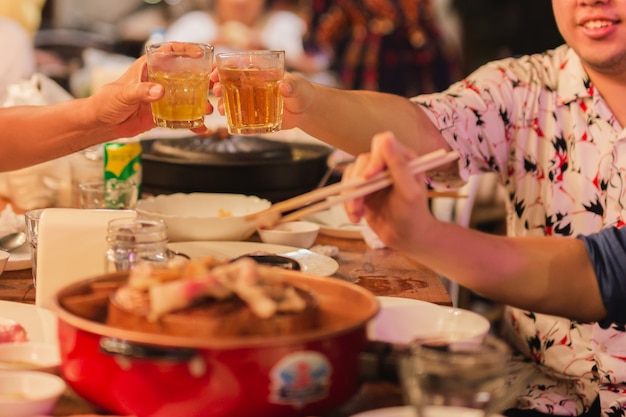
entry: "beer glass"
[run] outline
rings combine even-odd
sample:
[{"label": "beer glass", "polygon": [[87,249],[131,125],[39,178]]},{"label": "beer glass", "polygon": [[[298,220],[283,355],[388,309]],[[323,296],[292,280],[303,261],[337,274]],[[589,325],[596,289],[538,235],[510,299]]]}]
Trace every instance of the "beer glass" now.
[{"label": "beer glass", "polygon": [[213,47],[209,44],[177,42],[152,43],[146,46],[148,77],[149,81],[162,84],[166,92],[161,99],[151,104],[154,121],[159,127],[174,128],[193,128],[203,126],[210,83],[209,78],[213,62]]},{"label": "beer glass", "polygon": [[284,75],[284,51],[272,50],[252,50],[220,53],[216,55],[216,63],[222,87],[225,110],[229,133],[234,135],[253,134],[259,134],[279,131],[282,125],[283,103],[283,98],[279,91],[279,85]]}]

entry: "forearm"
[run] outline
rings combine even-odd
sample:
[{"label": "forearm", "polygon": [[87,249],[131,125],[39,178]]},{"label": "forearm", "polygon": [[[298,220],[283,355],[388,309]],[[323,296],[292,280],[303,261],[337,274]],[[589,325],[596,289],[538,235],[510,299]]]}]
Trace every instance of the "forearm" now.
[{"label": "forearm", "polygon": [[399,140],[412,148],[420,155],[441,148],[449,148],[435,127],[418,106],[406,98],[395,95],[362,90],[356,91],[348,91],[315,85],[315,94],[306,116],[300,125],[302,129],[313,136],[354,155],[369,151],[371,139],[374,135],[383,131],[392,131]]},{"label": "forearm", "polygon": [[604,318],[606,314],[592,265],[582,242],[578,239],[535,237],[514,238],[485,234],[450,223],[437,222],[429,231],[427,238],[421,239],[419,244],[407,249],[416,259],[462,285],[499,302],[539,312],[563,316],[582,321],[596,321]]},{"label": "forearm", "polygon": [[97,121],[95,114],[87,103],[87,99],[76,99],[49,106],[19,106],[0,109],[0,126],[2,150],[0,154],[0,171],[6,171],[20,168],[63,156],[100,142],[113,136],[112,127],[107,127]]}]

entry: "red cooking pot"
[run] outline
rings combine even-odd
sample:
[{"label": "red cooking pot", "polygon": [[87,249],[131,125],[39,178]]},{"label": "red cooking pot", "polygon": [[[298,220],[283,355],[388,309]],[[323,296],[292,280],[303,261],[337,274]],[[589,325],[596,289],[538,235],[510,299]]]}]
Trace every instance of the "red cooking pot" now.
[{"label": "red cooking pot", "polygon": [[246,336],[226,338],[187,337],[121,329],[105,324],[107,304],[91,304],[85,312],[67,304],[70,299],[89,298],[93,287],[122,282],[127,278],[127,273],[116,273],[85,280],[61,289],[54,298],[53,307],[59,318],[59,334],[63,376],[75,392],[97,406],[117,414],[132,414],[141,417],[253,417],[309,416],[328,411],[342,404],[354,394],[359,384],[359,355],[367,345],[366,324],[377,313],[379,306],[375,296],[362,287],[332,278],[315,276],[276,268],[276,273],[288,281],[314,293],[322,313],[321,326],[313,330],[282,336]]}]

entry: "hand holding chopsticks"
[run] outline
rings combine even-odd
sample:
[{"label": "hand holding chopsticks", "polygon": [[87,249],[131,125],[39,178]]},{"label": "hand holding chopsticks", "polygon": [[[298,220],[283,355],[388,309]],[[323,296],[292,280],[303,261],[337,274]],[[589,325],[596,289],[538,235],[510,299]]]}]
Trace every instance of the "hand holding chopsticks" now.
[{"label": "hand holding chopsticks", "polygon": [[[257,227],[270,227],[278,223],[283,222],[298,220],[346,201],[364,196],[386,188],[392,184],[392,180],[388,171],[384,171],[368,179],[356,179],[351,181],[332,184],[275,204],[262,212],[249,216],[248,219],[257,219]],[[446,152],[442,149],[419,157],[409,162],[409,166],[414,174],[424,172],[454,161],[460,157],[456,152]],[[281,212],[296,210],[286,215],[281,218]]]}]

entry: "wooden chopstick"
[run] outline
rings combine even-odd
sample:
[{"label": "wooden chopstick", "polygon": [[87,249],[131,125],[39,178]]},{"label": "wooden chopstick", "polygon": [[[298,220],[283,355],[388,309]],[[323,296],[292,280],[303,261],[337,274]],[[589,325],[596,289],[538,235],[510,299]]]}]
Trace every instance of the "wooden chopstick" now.
[{"label": "wooden chopstick", "polygon": [[[349,182],[340,182],[321,188],[315,189],[311,191],[272,205],[266,210],[262,212],[253,214],[246,217],[247,221],[253,219],[261,215],[265,215],[269,213],[281,213],[287,211],[294,210],[308,205],[316,201],[322,200],[333,195],[337,195],[346,190],[357,187],[365,183],[363,179],[356,179]],[[447,153],[441,149],[425,155],[411,162],[417,163],[419,161],[425,162],[442,157]],[[389,173],[385,171],[365,181],[371,182],[385,178],[389,178]]]},{"label": "wooden chopstick", "polygon": [[[318,203],[307,206],[299,210],[290,213],[282,217],[281,222],[293,221],[298,220],[346,201],[361,197],[375,192],[384,189],[392,184],[392,180],[388,171],[384,171],[379,174],[366,180],[359,179],[344,183],[342,186],[337,186],[332,194],[328,195],[328,190],[325,190],[338,184],[334,184],[316,191],[324,191],[316,194],[334,198],[328,198]],[[417,174],[454,161],[460,157],[455,151],[446,153],[442,149],[425,155],[409,162],[409,166],[413,174]],[[338,188],[342,191],[354,188],[354,190],[340,195],[337,191]],[[293,201],[299,198],[294,197]],[[315,190],[311,194],[315,194]]]}]

